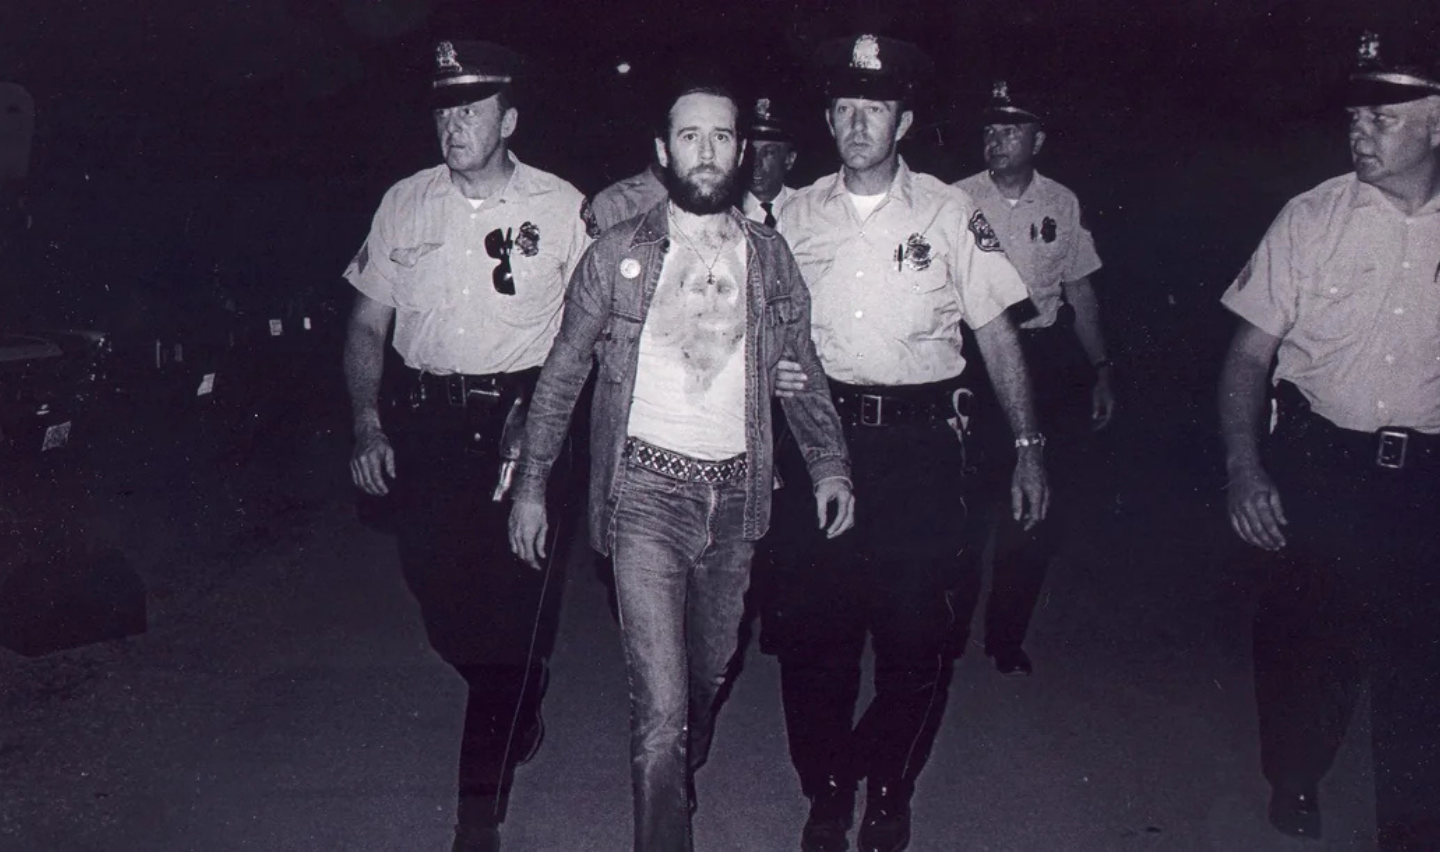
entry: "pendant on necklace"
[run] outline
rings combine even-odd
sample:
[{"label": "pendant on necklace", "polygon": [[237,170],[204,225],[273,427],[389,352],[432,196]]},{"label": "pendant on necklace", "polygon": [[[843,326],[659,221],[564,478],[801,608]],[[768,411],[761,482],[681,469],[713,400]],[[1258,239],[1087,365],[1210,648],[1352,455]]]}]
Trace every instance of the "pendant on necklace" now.
[{"label": "pendant on necklace", "polygon": [[707,287],[713,288],[715,284],[715,279],[712,271],[707,274]]}]

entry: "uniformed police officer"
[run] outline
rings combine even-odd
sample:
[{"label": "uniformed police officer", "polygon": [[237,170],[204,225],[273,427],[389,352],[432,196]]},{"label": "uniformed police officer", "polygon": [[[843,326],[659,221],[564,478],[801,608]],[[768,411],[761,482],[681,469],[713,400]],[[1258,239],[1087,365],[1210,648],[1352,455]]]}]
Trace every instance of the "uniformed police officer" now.
[{"label": "uniformed police officer", "polygon": [[[829,103],[825,115],[844,168],[797,192],[780,213],[779,230],[789,242],[812,295],[813,338],[850,446],[856,493],[869,505],[846,542],[827,542],[810,529],[802,466],[793,446],[780,448],[785,483],[777,503],[777,553],[773,598],[763,606],[765,645],[779,656],[790,755],[811,805],[800,848],[814,852],[847,849],[858,779],[867,778],[867,801],[857,843],[864,852],[893,852],[909,845],[910,799],[942,718],[952,666],[945,645],[953,620],[944,592],[954,568],[964,518],[963,449],[949,423],[962,370],[960,323],[971,325],[1021,448],[1013,483],[1014,514],[1030,526],[1044,518],[1047,500],[1042,447],[1019,343],[1005,308],[1026,298],[1025,286],[1003,253],[992,229],[964,192],[906,167],[896,148],[912,123],[911,97],[929,62],[915,45],[867,34],[822,45],[818,58],[826,73]],[[856,723],[861,657],[868,633],[876,656],[875,698]]]},{"label": "uniformed police officer", "polygon": [[[433,118],[445,162],[402,180],[386,191],[363,247],[344,274],[358,292],[348,328],[344,363],[356,431],[351,473],[357,487],[396,505],[401,560],[410,588],[419,602],[431,645],[466,681],[469,691],[461,749],[455,850],[497,849],[514,767],[537,748],[544,729],[539,710],[561,585],[554,557],[537,572],[508,553],[504,478],[518,455],[526,400],[559,327],[565,284],[588,242],[580,212],[583,196],[565,180],[522,164],[509,150],[518,119],[511,86],[521,60],[509,50],[491,43],[455,41],[437,45],[431,95]],[[387,405],[382,410],[380,395],[385,339],[393,321],[393,346],[404,365],[387,380]],[[554,518],[568,496],[563,486],[551,491]]]},{"label": "uniformed police officer", "polygon": [[[1440,580],[1433,565],[1440,541],[1440,249],[1440,42],[1413,29],[1385,36],[1365,34],[1347,93],[1353,172],[1326,181],[1288,202],[1222,301],[1240,320],[1221,378],[1219,401],[1229,480],[1228,508],[1231,524],[1243,541],[1274,554],[1273,572],[1255,618],[1254,655],[1263,771],[1272,788],[1269,817],[1279,831],[1308,838],[1321,834],[1317,784],[1333,762],[1363,677],[1369,675],[1379,848],[1384,851],[1440,849]],[[1267,439],[1260,437],[1272,411],[1265,405],[1272,362],[1276,421]]]},{"label": "uniformed police officer", "polygon": [[749,218],[770,227],[776,227],[778,213],[795,191],[783,183],[795,163],[798,155],[791,129],[783,117],[775,99],[768,97],[755,98],[749,119],[748,138],[750,151],[749,160],[749,185],[741,200],[740,209]]},{"label": "uniformed police officer", "polygon": [[602,190],[586,203],[584,215],[589,226],[591,236],[597,236],[617,224],[648,211],[668,196],[659,163],[653,162],[640,172],[615,182]]},{"label": "uniformed police officer", "polygon": [[[1047,139],[1039,114],[1013,103],[1006,81],[996,82],[982,118],[985,170],[954,184],[969,194],[996,232],[1003,249],[1024,280],[1036,314],[1020,323],[1020,337],[1034,385],[1037,412],[1046,429],[1048,465],[1054,487],[1062,494],[1078,486],[1074,465],[1085,435],[1110,423],[1115,402],[1098,303],[1089,277],[1102,266],[1075,193],[1036,170],[1036,158]],[[976,508],[973,541],[965,550],[966,571],[978,582],[979,561],[993,532],[993,582],[985,613],[985,651],[1002,674],[1028,675],[1033,664],[1022,646],[1049,564],[1060,544],[1056,501],[1046,522],[1027,532],[991,503],[1008,503],[1000,487],[998,499],[982,499]],[[1002,475],[1013,452],[997,419],[982,410],[974,422],[982,472]],[[994,475],[981,478],[989,487],[998,484]]]}]

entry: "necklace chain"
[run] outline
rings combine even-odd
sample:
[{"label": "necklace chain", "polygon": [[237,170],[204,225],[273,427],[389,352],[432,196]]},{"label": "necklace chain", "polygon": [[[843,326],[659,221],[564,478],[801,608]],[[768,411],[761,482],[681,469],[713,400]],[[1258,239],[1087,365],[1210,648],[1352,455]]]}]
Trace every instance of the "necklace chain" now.
[{"label": "necklace chain", "polygon": [[707,267],[706,285],[713,288],[715,282],[714,269],[720,259],[724,255],[728,241],[722,239],[721,245],[714,258],[707,263],[704,256],[690,236],[683,230],[671,211],[669,218],[672,230],[679,234],[689,248]]}]

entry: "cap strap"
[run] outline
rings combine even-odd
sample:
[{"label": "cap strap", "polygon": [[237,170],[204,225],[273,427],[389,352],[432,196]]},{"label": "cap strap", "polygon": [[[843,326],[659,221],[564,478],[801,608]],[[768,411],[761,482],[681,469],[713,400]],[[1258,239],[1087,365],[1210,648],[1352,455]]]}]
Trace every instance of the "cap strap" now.
[{"label": "cap strap", "polygon": [[432,84],[433,89],[445,86],[482,83],[508,83],[513,80],[510,76],[472,74],[468,75],[457,75],[434,80]]},{"label": "cap strap", "polygon": [[1371,71],[1369,72],[1359,72],[1352,75],[1351,80],[1356,81],[1369,81],[1422,88],[1427,89],[1440,93],[1440,82],[1405,73]]}]

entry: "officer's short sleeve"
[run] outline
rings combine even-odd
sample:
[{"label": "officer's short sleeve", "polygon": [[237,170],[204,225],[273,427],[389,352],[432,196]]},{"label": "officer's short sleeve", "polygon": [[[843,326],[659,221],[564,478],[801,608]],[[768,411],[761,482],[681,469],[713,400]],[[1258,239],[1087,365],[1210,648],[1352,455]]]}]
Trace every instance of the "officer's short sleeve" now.
[{"label": "officer's short sleeve", "polygon": [[1028,291],[1018,272],[1003,251],[994,230],[977,207],[963,206],[960,220],[964,222],[955,238],[956,251],[955,262],[950,274],[956,278],[957,290],[965,321],[971,328],[981,328],[1013,305],[1027,298]]},{"label": "officer's short sleeve", "polygon": [[396,307],[397,303],[394,296],[395,264],[391,257],[394,246],[395,218],[398,212],[394,188],[384,196],[372,222],[371,229],[365,241],[344,272],[344,278],[360,292],[375,301],[390,307]]},{"label": "officer's short sleeve", "polygon": [[1281,212],[1240,274],[1220,298],[1223,306],[1273,337],[1283,337],[1293,327],[1296,317],[1299,290],[1294,262],[1293,204]]}]

